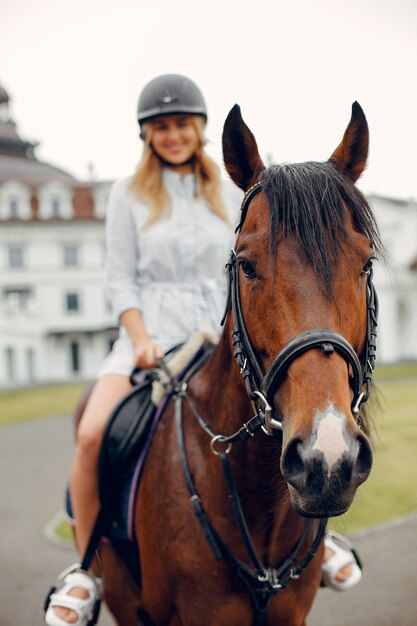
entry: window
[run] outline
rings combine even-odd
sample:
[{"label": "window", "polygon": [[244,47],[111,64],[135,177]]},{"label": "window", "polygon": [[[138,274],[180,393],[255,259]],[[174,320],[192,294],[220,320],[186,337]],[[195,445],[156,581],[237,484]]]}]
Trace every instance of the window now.
[{"label": "window", "polygon": [[10,180],[0,185],[0,219],[11,219],[28,220],[32,218],[31,197],[31,191],[28,186],[18,181]]},{"label": "window", "polygon": [[6,347],[5,350],[6,372],[8,381],[12,383],[15,379],[16,372],[15,371],[15,353],[14,349],[10,347]]},{"label": "window", "polygon": [[9,214],[10,218],[17,218],[18,216],[19,203],[16,197],[13,197],[9,198]]},{"label": "window", "polygon": [[79,372],[80,370],[80,354],[79,343],[73,340],[70,344],[70,359],[71,371],[75,373]]},{"label": "window", "polygon": [[23,268],[24,264],[24,257],[23,250],[21,246],[10,246],[8,250],[8,263],[9,267],[14,269]]},{"label": "window", "polygon": [[27,370],[27,377],[29,382],[33,382],[35,379],[35,353],[33,348],[28,348],[26,352]]},{"label": "window", "polygon": [[51,200],[51,216],[52,218],[56,218],[60,217],[60,202],[59,198],[55,197],[54,196]]},{"label": "window", "polygon": [[64,267],[77,267],[79,263],[79,250],[77,245],[73,244],[66,244],[63,249],[64,263]]},{"label": "window", "polygon": [[45,220],[58,218],[63,220],[72,218],[74,213],[73,200],[73,189],[64,183],[56,181],[50,181],[41,186],[38,190],[38,196],[39,208],[38,213],[40,219]]},{"label": "window", "polygon": [[12,312],[25,312],[30,308],[30,304],[33,300],[33,293],[31,289],[24,287],[9,287],[4,289],[3,293],[6,306],[6,310]]},{"label": "window", "polygon": [[79,311],[80,307],[79,298],[79,294],[74,292],[75,293],[67,293],[66,296],[66,310],[71,312],[72,311]]}]

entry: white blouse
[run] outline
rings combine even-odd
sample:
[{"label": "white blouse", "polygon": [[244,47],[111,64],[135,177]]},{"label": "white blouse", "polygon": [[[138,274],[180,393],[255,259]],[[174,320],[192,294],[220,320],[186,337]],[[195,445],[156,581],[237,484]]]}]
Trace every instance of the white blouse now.
[{"label": "white blouse", "polygon": [[[163,183],[171,198],[171,209],[161,219],[144,228],[149,209],[146,205],[134,197],[129,188],[131,178],[114,183],[107,208],[106,229],[106,258],[105,291],[117,319],[128,308],[140,309],[147,332],[153,340],[161,345],[164,351],[177,344],[183,342],[196,330],[206,330],[219,333],[221,317],[224,309],[226,294],[225,264],[234,241],[234,228],[243,193],[230,182],[224,182],[222,188],[225,207],[230,219],[230,225],[226,223],[209,209],[203,197],[195,197],[195,178],[193,173],[183,177],[171,170],[163,169]],[[121,328],[119,338],[98,375],[111,372],[129,374],[132,368],[133,358],[132,347],[125,331]]]}]

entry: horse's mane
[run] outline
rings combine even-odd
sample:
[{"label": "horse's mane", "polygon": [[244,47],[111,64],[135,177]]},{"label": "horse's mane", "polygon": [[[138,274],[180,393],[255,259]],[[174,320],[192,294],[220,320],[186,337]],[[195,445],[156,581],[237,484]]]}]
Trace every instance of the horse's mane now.
[{"label": "horse's mane", "polygon": [[337,269],[337,260],[348,237],[345,227],[346,210],[350,211],[357,229],[368,237],[371,241],[376,255],[383,255],[383,248],[375,218],[370,207],[365,198],[349,178],[339,172],[331,162],[308,162],[304,163],[272,165],[263,171],[259,178],[268,201],[270,212],[270,248],[276,254],[279,239],[293,236],[298,241],[305,261],[312,266],[315,272],[325,279],[325,288],[331,295],[334,274]]},{"label": "horse's mane", "polygon": [[[340,173],[331,162],[308,162],[304,163],[273,165],[262,172],[259,179],[268,201],[270,212],[270,250],[276,255],[280,238],[294,236],[299,243],[304,259],[324,280],[324,289],[330,298],[332,292],[333,280],[337,273],[337,260],[342,251],[342,244],[348,240],[344,219],[349,210],[358,231],[363,233],[370,239],[376,256],[384,260],[385,253],[375,218],[367,200],[348,177]],[[371,428],[373,410],[363,406],[361,413],[364,430],[368,435]]]}]

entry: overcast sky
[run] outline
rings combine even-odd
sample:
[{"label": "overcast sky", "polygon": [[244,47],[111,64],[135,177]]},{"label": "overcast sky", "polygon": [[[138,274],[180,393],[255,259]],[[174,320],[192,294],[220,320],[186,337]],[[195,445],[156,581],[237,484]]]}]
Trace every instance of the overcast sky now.
[{"label": "overcast sky", "polygon": [[97,178],[116,178],[129,175],[139,159],[141,149],[135,119],[137,98],[144,84],[160,73],[182,73],[197,81],[206,97],[210,117],[207,131],[211,154],[220,162],[220,140],[223,121],[234,102],[240,103],[245,120],[255,134],[263,158],[270,154],[275,162],[327,159],[340,140],[350,117],[351,102],[358,100],[366,114],[370,128],[370,161],[359,186],[365,191],[405,198],[417,196],[417,0],[0,0],[0,82],[12,96],[12,112],[23,138],[41,141],[37,157],[62,167],[82,179],[87,179],[87,163],[93,162]]}]

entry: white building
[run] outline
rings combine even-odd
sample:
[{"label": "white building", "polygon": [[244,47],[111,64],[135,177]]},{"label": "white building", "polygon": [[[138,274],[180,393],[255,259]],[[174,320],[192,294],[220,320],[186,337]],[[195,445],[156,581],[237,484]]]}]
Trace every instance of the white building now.
[{"label": "white building", "polygon": [[4,89],[0,88],[0,388],[43,382],[64,381],[93,378],[98,365],[107,353],[116,335],[115,323],[103,296],[104,228],[104,209],[110,182],[82,184],[64,171],[37,160],[34,153],[35,145],[20,139],[9,113],[9,98]]},{"label": "white building", "polygon": [[379,363],[417,360],[417,202],[413,200],[403,200],[371,195],[368,200],[377,218],[383,241],[389,256],[389,262],[385,268],[376,263],[375,270],[375,281],[380,303],[380,316],[377,349],[377,359]]},{"label": "white building", "polygon": [[[36,145],[21,139],[10,116],[8,94],[0,86],[0,389],[41,382],[61,382],[93,378],[98,366],[108,351],[117,333],[114,320],[105,301],[103,291],[104,237],[104,212],[110,182],[81,183],[62,170],[37,160],[34,153]],[[376,264],[375,281],[381,305],[378,344],[378,363],[417,359],[417,202],[370,196],[370,200],[382,232],[382,238],[391,257],[392,269],[389,274]]]}]

